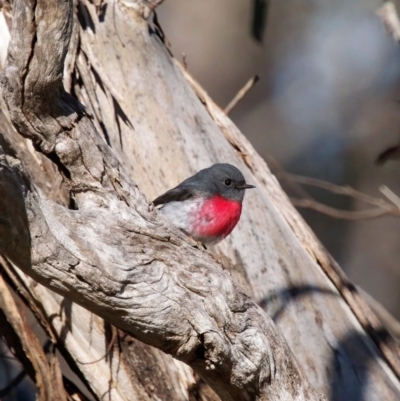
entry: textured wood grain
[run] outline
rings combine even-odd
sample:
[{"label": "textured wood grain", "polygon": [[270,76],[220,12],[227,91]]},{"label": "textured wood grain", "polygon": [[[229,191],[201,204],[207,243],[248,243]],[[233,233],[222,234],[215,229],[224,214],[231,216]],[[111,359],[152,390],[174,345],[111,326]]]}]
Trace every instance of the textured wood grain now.
[{"label": "textured wood grain", "polygon": [[[111,340],[108,336],[104,320],[77,305],[42,286],[18,269],[13,272],[11,267],[0,260],[4,267],[9,266],[2,274],[7,274],[11,280],[49,336],[49,339],[69,363],[70,368],[82,379],[96,400],[102,400],[105,396],[114,401],[147,401],[167,398],[168,400],[186,401],[195,395],[197,401],[214,401],[219,398],[196,376],[188,366],[152,347],[146,345],[125,334],[116,341],[111,351],[106,353]],[[23,138],[13,129],[4,109],[0,113],[0,131],[16,150],[18,157],[29,169],[33,181],[50,198],[59,204],[68,206],[69,202],[67,192],[55,165],[50,160],[34,150],[29,140]]]},{"label": "textured wood grain", "polygon": [[[110,1],[104,14],[89,2],[81,1],[78,8],[80,17],[79,44],[72,47],[66,79],[73,91],[94,117],[91,121],[75,103],[70,114],[70,98],[62,93],[61,106],[49,98],[51,118],[38,121],[36,115],[12,115],[20,132],[29,137],[60,166],[79,210],[65,210],[27,192],[30,207],[38,207],[40,216],[33,222],[40,235],[33,245],[34,264],[29,273],[49,286],[112,320],[122,318],[126,324],[133,324],[119,302],[135,306],[135,311],[144,315],[137,324],[142,331],[147,323],[152,325],[148,333],[133,332],[138,337],[176,355],[180,345],[184,350],[184,358],[198,348],[196,342],[187,350],[171,327],[164,325],[162,338],[151,338],[154,330],[176,313],[180,315],[179,327],[190,341],[196,340],[208,347],[210,363],[216,355],[204,336],[194,336],[213,323],[218,327],[231,317],[237,330],[237,322],[236,299],[229,297],[237,291],[229,278],[208,255],[199,252],[155,212],[148,209],[147,203],[132,184],[131,178],[151,200],[199,169],[216,162],[229,162],[237,165],[245,174],[248,181],[257,185],[258,190],[246,197],[241,221],[230,237],[213,250],[213,254],[231,273],[238,284],[274,318],[311,383],[333,400],[398,400],[400,392],[398,381],[375,341],[365,329],[367,322],[361,321],[340,289],[340,280],[336,282],[325,273],[330,259],[289,202],[265,164],[237,129],[196,84],[175,62],[161,40],[151,17],[145,21],[146,9],[141,1]],[[292,380],[289,365],[281,369],[278,363],[276,377],[267,388],[272,399],[293,399],[293,392],[286,392],[280,381]],[[92,134],[92,121],[126,170],[121,170],[113,155],[99,138]],[[197,314],[193,304],[203,305],[193,328],[186,322],[187,315]],[[191,364],[198,372],[212,375],[209,370]],[[9,85],[9,90],[18,92],[19,80]],[[182,281],[190,287],[189,296],[182,290]],[[259,354],[249,349],[249,361]],[[33,74],[31,83],[41,78],[41,74]],[[170,289],[173,296],[159,300]],[[206,315],[215,307],[217,317]],[[195,270],[196,262],[201,261],[201,270]],[[226,378],[226,371],[218,380],[235,380]],[[247,305],[248,300],[245,296],[239,303]],[[119,300],[125,292],[131,298]],[[51,72],[59,79],[60,70]],[[106,301],[114,302],[108,311]],[[270,347],[273,355],[280,348]],[[228,287],[221,285],[226,279],[230,283]],[[81,258],[89,254],[91,262]],[[247,340],[235,344],[244,347]],[[153,316],[160,312],[161,321]],[[151,283],[150,288],[138,284]],[[90,298],[82,300],[82,293]],[[300,379],[294,374],[294,383]],[[389,348],[389,355],[396,356]]]},{"label": "textured wood grain", "polygon": [[[382,332],[384,338],[390,342],[388,334],[358,295],[356,291],[292,206],[264,162],[235,126],[181,67],[172,58],[159,37],[155,25],[148,35],[148,24],[152,25],[152,21],[143,21],[122,2],[117,2],[115,7],[111,7],[102,23],[92,6],[85,2],[94,28],[81,32],[83,56],[91,70],[94,93],[91,94],[75,86],[83,98],[95,104],[108,133],[107,139],[133,179],[151,200],[195,172],[216,162],[231,162],[245,173],[246,180],[257,185],[257,190],[246,195],[241,221],[229,238],[213,249],[213,254],[229,268],[235,279],[275,320],[314,386],[336,400],[351,399],[380,400],[383,391],[391,401],[399,398],[399,382],[377,348],[379,341],[370,334]],[[398,351],[391,347],[386,356],[394,363],[399,360]],[[107,88],[112,86],[122,99],[119,103]],[[116,113],[119,123],[109,117]],[[109,37],[119,37],[111,42]]]},{"label": "textured wood grain", "polygon": [[[0,158],[2,234],[0,249],[14,264],[41,283],[92,311],[144,342],[169,353],[193,367],[224,400],[272,399],[277,400],[319,400],[324,398],[310,386],[280,333],[257,305],[235,285],[230,275],[207,253],[201,251],[148,204],[109,148],[99,136],[83,107],[63,90],[62,71],[71,32],[72,3],[67,1],[15,2],[12,34],[2,81],[3,95],[10,111],[11,119],[19,132],[31,140],[40,151],[56,162],[68,183],[76,207],[72,210],[53,203],[33,184],[11,148],[1,149]],[[9,231],[6,242],[4,227]]]}]

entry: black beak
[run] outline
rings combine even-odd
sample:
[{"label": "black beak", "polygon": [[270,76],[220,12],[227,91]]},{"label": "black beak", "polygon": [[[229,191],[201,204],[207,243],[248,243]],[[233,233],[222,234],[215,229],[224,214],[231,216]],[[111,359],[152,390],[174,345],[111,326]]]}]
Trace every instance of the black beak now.
[{"label": "black beak", "polygon": [[235,188],[240,189],[246,189],[257,188],[254,185],[246,184],[238,186]]}]

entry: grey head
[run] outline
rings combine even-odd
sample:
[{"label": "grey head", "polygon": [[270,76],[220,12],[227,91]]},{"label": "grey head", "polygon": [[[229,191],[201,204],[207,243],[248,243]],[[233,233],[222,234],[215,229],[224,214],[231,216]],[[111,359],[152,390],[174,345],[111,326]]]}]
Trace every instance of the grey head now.
[{"label": "grey head", "polygon": [[184,181],[176,187],[168,191],[152,202],[156,205],[163,204],[173,201],[183,201],[191,198],[195,198],[201,196],[211,197],[217,195],[219,195],[227,199],[242,202],[245,194],[245,190],[251,188],[256,188],[252,185],[247,184],[243,175],[240,170],[232,165],[224,163],[215,164],[208,168],[201,170],[197,173]]}]

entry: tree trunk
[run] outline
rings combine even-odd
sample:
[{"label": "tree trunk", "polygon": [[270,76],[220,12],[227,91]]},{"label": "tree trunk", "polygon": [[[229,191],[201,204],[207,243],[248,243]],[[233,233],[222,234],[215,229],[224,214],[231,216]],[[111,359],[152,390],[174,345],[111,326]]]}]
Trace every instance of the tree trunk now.
[{"label": "tree trunk", "polygon": [[[21,271],[4,261],[8,279],[34,311],[49,335],[97,399],[107,396],[112,400],[159,400],[216,399],[187,365],[203,378],[223,400],[317,400],[322,398],[308,383],[332,400],[400,400],[400,367],[398,347],[296,212],[263,161],[228,118],[171,55],[147,2],[141,0],[97,2],[79,1],[73,12],[69,1],[18,1],[14,5],[13,30],[2,82],[4,98],[10,111],[10,119],[2,106],[0,130],[13,146],[1,142],[3,151],[0,157],[0,251]],[[150,200],[198,170],[219,161],[237,165],[258,189],[246,197],[241,221],[230,237],[209,252],[202,252],[149,205],[142,193]],[[74,100],[60,86],[65,53],[71,37],[64,73],[64,85],[86,108]],[[32,149],[30,140],[48,159]],[[61,295],[35,284],[34,279]],[[15,126],[22,138],[10,127],[11,120]],[[112,329],[101,318],[121,329]]]}]

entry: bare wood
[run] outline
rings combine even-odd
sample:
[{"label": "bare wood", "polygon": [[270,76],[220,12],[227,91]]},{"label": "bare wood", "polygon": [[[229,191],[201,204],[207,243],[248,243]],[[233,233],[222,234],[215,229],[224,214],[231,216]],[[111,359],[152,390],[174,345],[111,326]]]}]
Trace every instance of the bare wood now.
[{"label": "bare wood", "polygon": [[[274,158],[270,157],[269,160],[274,166],[276,170],[275,175],[280,179],[285,181],[291,188],[295,192],[301,197],[301,201],[307,200],[311,202],[316,202],[300,184],[314,186],[331,192],[337,194],[349,196],[362,202],[387,209],[388,213],[393,210],[396,216],[398,211],[393,209],[391,204],[380,198],[376,198],[356,190],[348,186],[340,186],[326,181],[304,176],[287,173]],[[400,324],[379,302],[361,288],[357,286],[357,290],[362,295],[379,319],[392,335],[397,342],[399,342]],[[385,186],[379,188],[381,193],[385,195],[391,202],[399,208],[400,204],[398,196]],[[354,215],[350,214],[344,216],[341,210],[331,208],[333,212],[332,218],[348,218],[348,216],[354,219]]]},{"label": "bare wood", "polygon": [[[117,1],[109,0],[105,19],[100,19],[95,5],[89,1],[81,0],[79,9],[81,25],[79,41],[81,48],[90,59],[88,63],[95,91],[89,95],[84,85],[77,83],[75,74],[73,89],[85,106],[96,104],[99,108],[108,140],[129,174],[150,199],[159,194],[197,170],[218,161],[228,161],[237,165],[258,189],[247,197],[245,209],[239,226],[230,237],[214,250],[214,255],[230,269],[235,278],[275,320],[313,385],[326,394],[333,394],[336,399],[352,399],[354,391],[362,391],[364,401],[382,401],[382,393],[386,400],[399,400],[398,382],[375,345],[381,349],[389,341],[384,328],[376,324],[375,317],[363,308],[363,301],[291,205],[263,161],[239,131],[197,84],[195,95],[185,82],[194,83],[187,73],[183,75],[163,44],[165,39],[153,32],[151,18],[144,22],[142,1]],[[66,343],[72,353],[80,359],[93,360],[96,356],[80,357],[86,346],[76,342],[77,328],[86,329],[81,321],[90,322],[80,308],[74,306],[72,313],[74,331],[66,336]],[[49,293],[29,283],[31,289],[46,306],[49,317],[58,313],[62,299],[57,297],[50,303]],[[149,399],[130,391],[126,382],[117,387],[114,380],[112,396],[125,392],[125,400],[143,400]],[[170,382],[169,386],[191,387],[185,381],[184,374],[180,383]],[[93,366],[84,373],[90,378],[97,380]],[[173,364],[158,358],[169,372],[174,368]],[[99,395],[103,396],[100,382],[92,382]],[[53,321],[62,333],[63,321],[57,318]],[[373,337],[374,332],[382,334],[381,343]],[[104,349],[99,348],[97,355],[104,355]],[[91,328],[84,334],[91,339]],[[386,355],[394,355],[390,347]],[[119,98],[116,102],[112,89]],[[94,121],[98,127],[97,118],[94,114]]]},{"label": "bare wood", "polygon": [[[178,401],[186,401],[190,395],[191,388],[197,385],[189,367],[152,347],[146,345],[125,334],[119,337],[116,345],[106,359],[100,359],[107,352],[107,344],[104,331],[105,321],[98,316],[47,289],[24,274],[18,269],[19,276],[37,302],[41,304],[58,339],[57,346],[62,351],[64,356],[67,351],[71,360],[75,363],[74,370],[82,377],[98,401],[104,399],[104,394],[113,401],[150,401],[157,398]],[[213,393],[215,397],[206,401],[214,401],[219,398]],[[94,364],[85,364],[97,360]]]},{"label": "bare wood", "polygon": [[0,250],[29,275],[147,343],[157,347],[192,366],[225,400],[271,399],[278,400],[318,400],[323,398],[310,387],[282,337],[261,309],[237,288],[229,275],[209,255],[194,248],[190,241],[153,210],[129,178],[111,151],[99,137],[83,108],[63,90],[61,78],[71,30],[72,9],[71,1],[15,2],[13,30],[2,85],[12,120],[20,133],[31,139],[40,150],[54,160],[62,170],[79,210],[69,210],[53,203],[31,184],[29,177],[11,151],[0,154],[2,228],[14,227],[10,238],[5,242],[5,232],[0,232]]},{"label": "bare wood", "polygon": [[[91,361],[99,359],[106,353],[107,344],[104,320],[39,284],[5,261],[3,257],[0,262],[6,270],[4,273],[13,284],[48,335],[49,339],[68,362],[70,367],[85,383],[95,400],[103,400],[105,393],[112,401],[150,401],[157,398],[178,401],[185,401],[195,393],[202,397],[205,392],[209,393],[206,401],[214,401],[219,398],[207,386],[203,385],[188,366],[152,347],[146,345],[127,335],[118,338],[118,344],[106,358],[91,365],[81,365],[78,361]],[[0,112],[0,130],[17,151],[18,157],[29,168],[32,180],[48,196],[57,203],[67,206],[69,202],[65,195],[65,189],[60,183],[60,177],[53,163],[40,153],[36,152],[30,145],[30,141],[23,138],[15,132],[4,113]]]},{"label": "bare wood", "polygon": [[[200,86],[186,71],[182,69],[184,75],[195,91],[227,139],[253,173],[259,184],[256,186],[264,191],[273,205],[289,225],[293,233],[311,258],[315,261],[343,298],[362,327],[387,360],[397,378],[400,378],[400,348],[356,289],[346,276],[337,263],[318,240],[302,218],[298,214],[290,201],[280,188],[275,177],[270,172],[264,160],[259,156],[250,143],[240,132],[237,128],[218,107]],[[315,271],[308,269],[307,274],[319,283],[318,291],[330,291],[314,275]],[[302,334],[297,331],[284,331],[287,339],[289,335],[292,338]],[[325,316],[324,325],[329,324],[327,318],[330,308],[325,306],[324,311]],[[315,352],[317,342],[314,336],[310,352]],[[339,304],[332,307],[335,312],[332,316],[337,316]],[[380,400],[380,395],[376,399],[372,392],[368,392],[368,396],[372,399]],[[303,356],[303,363],[307,363],[307,355],[299,353],[299,357]],[[312,308],[315,316],[319,314],[315,304]],[[306,268],[307,262],[302,258],[302,270]],[[365,337],[360,337],[357,345],[361,345]],[[395,400],[397,396],[393,394],[388,399]],[[335,325],[330,328],[334,330],[339,327]],[[312,328],[307,326],[308,331]],[[325,297],[324,302],[328,302]]]},{"label": "bare wood", "polygon": [[62,376],[60,366],[53,351],[50,355],[50,360],[49,362],[36,336],[28,325],[15,301],[2,276],[0,274],[0,309],[5,315],[9,323],[15,332],[26,354],[27,363],[31,363],[31,367],[27,366],[26,371],[31,373],[32,379],[35,380],[38,390],[38,401],[44,401],[52,400],[57,401],[67,401],[67,396],[62,390]]}]

